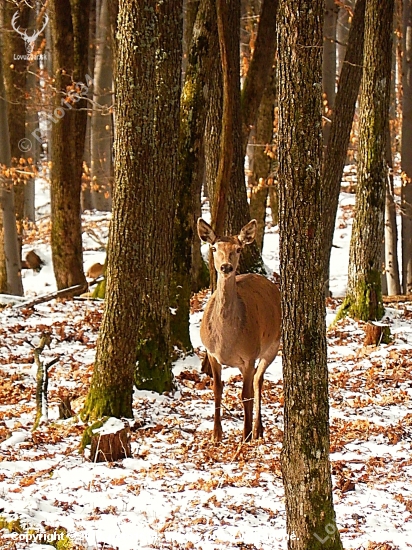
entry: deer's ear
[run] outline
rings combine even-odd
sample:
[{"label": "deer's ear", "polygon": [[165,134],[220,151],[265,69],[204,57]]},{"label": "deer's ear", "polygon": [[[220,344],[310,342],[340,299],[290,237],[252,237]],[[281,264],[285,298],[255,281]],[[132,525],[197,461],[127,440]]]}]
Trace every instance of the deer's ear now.
[{"label": "deer's ear", "polygon": [[240,241],[243,245],[250,244],[254,241],[256,233],[257,227],[257,220],[253,219],[241,229],[240,233],[238,237]]},{"label": "deer's ear", "polygon": [[203,241],[208,243],[212,245],[215,243],[217,237],[211,226],[201,218],[199,218],[197,222],[197,227],[199,238]]}]

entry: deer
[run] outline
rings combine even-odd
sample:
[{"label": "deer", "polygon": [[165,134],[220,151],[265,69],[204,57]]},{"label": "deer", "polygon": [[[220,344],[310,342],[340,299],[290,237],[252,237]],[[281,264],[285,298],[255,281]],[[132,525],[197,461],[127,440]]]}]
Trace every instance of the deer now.
[{"label": "deer", "polygon": [[100,263],[95,263],[89,267],[86,273],[86,277],[89,278],[95,279],[100,276],[104,274],[104,267],[105,266]]},{"label": "deer", "polygon": [[200,328],[200,337],[205,347],[212,371],[215,408],[213,436],[214,441],[221,441],[223,435],[221,421],[221,407],[223,384],[221,379],[222,365],[236,367],[240,370],[243,378],[242,398],[244,411],[243,441],[256,440],[263,437],[263,428],[261,416],[261,395],[265,371],[277,356],[281,335],[281,316],[280,293],[278,286],[262,275],[252,273],[236,275],[239,259],[243,248],[254,241],[257,228],[257,220],[252,220],[242,228],[237,236],[218,237],[207,222],[200,217],[197,222],[198,235],[202,241],[210,244],[217,276],[217,286],[206,306]]}]

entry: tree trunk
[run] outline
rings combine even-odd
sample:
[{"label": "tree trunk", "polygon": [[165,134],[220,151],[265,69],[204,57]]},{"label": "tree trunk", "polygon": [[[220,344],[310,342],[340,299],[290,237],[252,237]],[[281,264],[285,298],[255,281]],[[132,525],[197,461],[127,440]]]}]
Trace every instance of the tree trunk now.
[{"label": "tree trunk", "polygon": [[326,0],[325,7],[323,46],[323,59],[322,74],[324,114],[326,118],[323,125],[324,144],[327,145],[329,137],[330,127],[330,118],[334,107],[336,88],[336,35],[337,17],[339,8],[334,0]]},{"label": "tree trunk", "polygon": [[241,94],[242,124],[242,134],[243,150],[245,155],[248,140],[251,129],[255,126],[259,107],[264,93],[269,83],[272,67],[275,61],[276,39],[276,34],[274,30],[276,27],[276,16],[278,8],[279,0],[262,0],[262,6],[259,21],[259,25],[252,58],[246,75]]},{"label": "tree trunk", "polygon": [[[216,192],[216,183],[221,152],[221,140],[223,113],[222,72],[217,34],[215,29],[216,42],[210,44],[214,54],[208,82],[208,111],[206,119],[204,142],[205,146],[206,185],[211,203]],[[235,117],[233,123],[236,130],[232,136],[233,146],[233,164],[231,169],[229,189],[227,191],[227,214],[225,221],[223,233],[234,235],[250,220],[250,214],[246,191],[244,171],[244,154],[241,136],[241,118],[240,111],[236,108],[233,112]],[[243,251],[238,269],[241,273],[252,271],[264,273],[264,266],[256,243],[253,243]],[[239,68],[238,52],[237,61],[233,60]],[[213,279],[214,275],[214,269],[211,273]],[[234,34],[238,36],[237,29]],[[234,93],[241,95],[235,90]]]},{"label": "tree trunk", "polygon": [[186,78],[186,72],[189,58],[189,54],[192,42],[193,32],[194,27],[198,12],[200,4],[200,0],[184,0],[183,5],[183,44],[182,42],[183,49],[182,72],[184,78]]},{"label": "tree trunk", "polygon": [[332,501],[332,487],[329,455],[328,382],[323,274],[323,262],[319,253],[322,245],[322,184],[321,173],[322,151],[322,93],[321,84],[323,29],[323,1],[318,0],[308,3],[303,0],[285,0],[280,4],[278,30],[279,53],[278,74],[279,98],[279,149],[280,229],[280,264],[281,268],[283,365],[285,404],[285,425],[281,463],[285,490],[288,545],[289,550],[342,549]]},{"label": "tree trunk", "polygon": [[402,137],[401,156],[402,182],[401,195],[402,217],[402,285],[404,293],[412,293],[412,157],[411,153],[412,145],[412,0],[403,0],[403,48],[402,81],[403,96],[402,103]]},{"label": "tree trunk", "polygon": [[48,123],[52,130],[51,156],[52,160],[51,179],[51,202],[52,224],[51,238],[53,265],[58,289],[86,283],[83,271],[81,213],[81,191],[84,145],[87,119],[86,102],[77,95],[70,99],[67,90],[75,91],[79,94],[84,93],[87,70],[88,37],[90,0],[52,0],[50,4],[53,42],[53,60],[56,92],[55,101],[55,109]]},{"label": "tree trunk", "polygon": [[[14,193],[14,202],[20,253],[23,241],[23,231],[25,214],[24,212],[25,180],[21,173],[23,167],[20,162],[21,158],[27,158],[27,149],[25,139],[26,131],[25,127],[26,117],[26,79],[28,63],[28,52],[26,48],[27,42],[13,29],[2,34],[3,73],[6,96],[8,103],[8,120],[11,160],[10,166],[13,171]],[[29,5],[24,2],[18,10],[13,3],[5,2],[2,7],[3,12],[2,28],[12,29],[12,17],[18,12],[17,25],[23,29],[28,29],[31,9]]]},{"label": "tree trunk", "polygon": [[339,11],[337,21],[336,37],[337,37],[336,51],[337,55],[337,74],[340,75],[346,55],[346,50],[349,39],[349,30],[351,26],[350,19],[350,14],[352,13],[356,0],[345,0],[341,3],[339,3]]},{"label": "tree trunk", "polygon": [[269,82],[264,93],[259,109],[256,126],[256,131],[251,145],[254,145],[251,184],[250,210],[251,218],[257,219],[257,231],[255,239],[261,253],[263,248],[266,214],[266,207],[268,192],[268,180],[271,164],[271,159],[266,153],[266,147],[272,142],[273,134],[274,100],[274,90],[273,83]]},{"label": "tree trunk", "polygon": [[385,148],[387,164],[389,168],[389,176],[387,179],[385,199],[385,235],[384,240],[385,256],[384,260],[387,290],[389,296],[401,294],[399,271],[398,252],[397,253],[398,244],[398,236],[396,214],[396,206],[394,198],[393,164],[392,157],[390,127],[388,118],[386,128],[386,144]]},{"label": "tree trunk", "polygon": [[[90,418],[106,415],[132,417],[133,378],[137,381],[138,387],[163,392],[172,389],[169,284],[172,272],[172,258],[171,254],[177,173],[178,137],[175,130],[179,123],[180,70],[181,50],[181,2],[171,1],[159,5],[155,0],[120,0],[118,24],[118,44],[116,93],[115,188],[112,219],[108,244],[106,302],[98,343],[95,365],[91,387],[83,413]],[[158,51],[163,51],[163,56],[159,60]]]},{"label": "tree trunk", "polygon": [[364,66],[360,104],[358,173],[356,196],[356,209],[351,238],[347,295],[340,311],[362,320],[373,320],[380,319],[384,312],[381,288],[381,277],[382,267],[381,254],[384,235],[384,219],[387,178],[386,153],[385,148],[390,92],[393,17],[394,1],[371,0],[367,3],[365,17],[365,31]]},{"label": "tree trunk", "polygon": [[[219,162],[211,212],[212,225],[217,235],[225,235],[225,222],[227,217],[228,195],[232,169],[232,164],[236,163],[234,156],[234,143],[240,139],[240,82],[239,78],[240,72],[239,46],[240,40],[240,0],[217,0],[217,21],[220,49],[220,56],[222,64],[223,84],[223,104]],[[210,267],[214,272],[214,266]]]},{"label": "tree trunk", "polygon": [[[20,251],[16,223],[14,200],[14,188],[12,180],[1,172],[0,177],[0,287],[0,292],[19,296],[23,296],[23,290],[21,274]],[[0,164],[8,168],[11,166],[11,161],[9,133],[7,110],[8,104],[5,99],[5,94],[2,67],[2,61],[0,57],[0,135],[4,137],[0,141]]]},{"label": "tree trunk", "polygon": [[177,189],[177,208],[174,227],[174,272],[171,287],[171,307],[175,310],[171,320],[172,340],[174,345],[187,352],[192,349],[189,331],[190,300],[192,285],[191,275],[192,263],[192,248],[194,239],[200,243],[197,234],[194,230],[196,223],[194,201],[200,199],[200,184],[203,173],[202,152],[204,127],[206,115],[204,91],[207,84],[206,76],[210,71],[211,58],[209,53],[211,40],[215,40],[209,31],[216,26],[216,10],[211,0],[201,0],[193,30],[192,42],[189,50],[185,81],[181,98],[179,158],[179,185]]},{"label": "tree trunk", "polygon": [[343,169],[345,164],[350,135],[362,74],[365,6],[366,0],[357,0],[351,27],[346,55],[339,80],[328,143],[324,158],[323,169],[324,211],[324,243],[322,247],[324,254],[324,277],[326,294],[328,293],[329,282],[330,257],[335,227],[335,222],[339,199]]},{"label": "tree trunk", "polygon": [[93,206],[96,210],[111,211],[111,199],[113,182],[112,151],[113,135],[111,109],[113,102],[112,90],[113,86],[112,55],[110,33],[108,0],[102,0],[100,4],[100,13],[96,14],[96,49],[93,88],[93,106],[91,120],[91,187]]}]

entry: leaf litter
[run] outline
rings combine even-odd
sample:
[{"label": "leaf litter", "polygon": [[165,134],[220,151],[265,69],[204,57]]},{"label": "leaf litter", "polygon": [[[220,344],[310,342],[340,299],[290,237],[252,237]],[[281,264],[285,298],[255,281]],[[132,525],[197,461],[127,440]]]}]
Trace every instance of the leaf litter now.
[{"label": "leaf litter", "polygon": [[[78,417],[90,383],[103,305],[99,302],[53,301],[27,309],[3,308],[0,315],[0,549],[51,548],[56,542],[46,540],[46,534],[65,533],[65,547],[77,550],[200,549],[274,550],[287,548],[285,507],[280,460],[283,431],[283,396],[280,355],[266,372],[263,394],[264,440],[242,444],[243,412],[240,399],[241,379],[238,369],[224,368],[223,441],[216,445],[211,439],[214,406],[212,380],[200,372],[200,358],[196,354],[177,360],[174,367],[176,390],[172,395],[159,395],[146,391],[134,391],[134,417],[130,422],[132,457],[117,463],[92,463],[78,451],[85,427]],[[390,344],[377,347],[364,346],[364,324],[346,318],[328,331],[328,356],[330,395],[331,460],[335,509],[344,549],[392,550],[412,548],[412,366],[412,304],[396,303],[385,309],[394,339]],[[51,332],[51,346],[41,355],[44,362],[60,358],[49,370],[49,422],[31,432],[35,416],[35,365],[30,344],[37,345],[44,330]],[[205,291],[192,299],[191,331],[193,346],[202,354],[198,327],[207,295]],[[58,406],[62,396],[69,396],[75,417],[59,421]],[[271,229],[266,259],[276,263],[276,235]],[[328,320],[334,315],[341,300],[328,299]],[[90,217],[93,234],[88,263],[100,236]],[[337,220],[337,228],[346,239],[348,218]],[[37,287],[54,286],[37,279]]]}]

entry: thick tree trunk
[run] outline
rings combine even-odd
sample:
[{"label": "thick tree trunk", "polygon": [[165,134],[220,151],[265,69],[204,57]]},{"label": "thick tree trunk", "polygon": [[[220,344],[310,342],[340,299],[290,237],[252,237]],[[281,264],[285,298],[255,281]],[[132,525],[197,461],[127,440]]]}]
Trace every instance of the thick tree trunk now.
[{"label": "thick tree trunk", "polygon": [[365,30],[364,67],[360,105],[358,176],[356,195],[356,211],[353,224],[350,251],[347,295],[340,311],[365,321],[380,319],[384,312],[381,288],[382,259],[381,255],[384,229],[385,196],[388,176],[385,150],[390,91],[393,17],[394,4],[393,0],[386,2],[371,0],[367,3],[365,17]]},{"label": "thick tree trunk", "polygon": [[336,215],[338,206],[343,169],[345,164],[350,135],[362,74],[365,6],[366,0],[357,0],[351,27],[345,61],[342,68],[338,85],[328,144],[324,158],[323,169],[324,209],[324,243],[322,249],[324,253],[324,272],[325,290],[328,294],[329,282],[330,257],[333,241]]},{"label": "thick tree trunk", "polygon": [[[105,415],[132,417],[132,387],[134,377],[138,387],[163,392],[172,389],[169,284],[172,272],[173,219],[175,211],[178,147],[178,137],[175,130],[179,123],[180,70],[181,48],[181,3],[171,0],[160,5],[154,0],[121,0],[119,5],[116,97],[117,125],[115,148],[115,188],[112,219],[108,247],[106,304],[98,343],[94,373],[84,412],[87,417],[97,417]],[[163,51],[163,56],[159,60],[158,51]]]},{"label": "thick tree trunk", "polygon": [[285,425],[281,463],[285,490],[288,545],[289,550],[342,549],[332,501],[332,487],[329,454],[328,391],[323,265],[321,256],[323,215],[321,167],[322,157],[322,91],[321,86],[323,27],[323,0],[315,0],[309,4],[303,0],[285,0],[280,3],[278,32],[279,52],[278,84],[279,88],[279,150],[280,226],[280,262],[281,268],[283,365],[285,404]]},{"label": "thick tree trunk", "polygon": [[56,93],[54,113],[48,123],[52,130],[52,138],[51,155],[52,159],[51,182],[51,198],[52,228],[51,237],[53,266],[58,289],[85,283],[82,254],[81,205],[81,189],[84,147],[87,117],[86,104],[85,100],[76,98],[76,102],[70,101],[66,90],[74,90],[80,95],[84,89],[87,71],[88,24],[90,0],[51,0],[50,8],[52,17],[53,57]]},{"label": "thick tree trunk", "polygon": [[412,0],[403,0],[403,49],[402,78],[403,97],[402,102],[402,132],[401,165],[403,180],[401,199],[402,213],[402,285],[404,293],[412,293],[412,156],[411,152],[412,148]]}]

